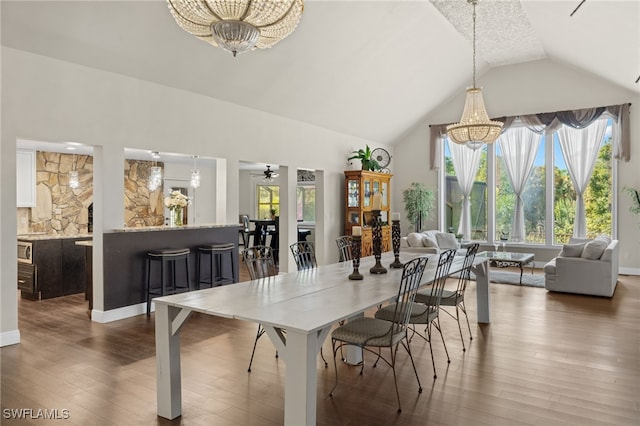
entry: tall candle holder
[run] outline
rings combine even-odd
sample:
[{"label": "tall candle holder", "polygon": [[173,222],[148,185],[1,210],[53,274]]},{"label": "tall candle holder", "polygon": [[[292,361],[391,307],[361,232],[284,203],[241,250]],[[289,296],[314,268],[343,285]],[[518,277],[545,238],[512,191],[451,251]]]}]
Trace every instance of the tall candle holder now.
[{"label": "tall candle holder", "polygon": [[395,218],[392,222],[392,243],[395,260],[390,264],[390,268],[403,268],[403,263],[399,261],[400,245],[401,237],[400,224],[400,220]]},{"label": "tall candle holder", "polygon": [[361,235],[351,235],[351,251],[353,266],[353,272],[347,277],[351,280],[363,280],[363,275],[359,273],[360,260],[361,254]]},{"label": "tall candle holder", "polygon": [[387,269],[380,263],[382,248],[382,235],[381,220],[380,215],[381,211],[375,208],[372,212],[372,228],[373,250],[374,255],[376,262],[374,266],[370,269],[370,273],[375,274],[382,274],[387,273]]}]

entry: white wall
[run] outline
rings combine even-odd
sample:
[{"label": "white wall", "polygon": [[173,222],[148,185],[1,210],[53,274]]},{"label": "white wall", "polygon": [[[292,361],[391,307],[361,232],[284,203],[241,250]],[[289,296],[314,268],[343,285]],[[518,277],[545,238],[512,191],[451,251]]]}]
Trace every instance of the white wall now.
[{"label": "white wall", "polygon": [[[632,159],[629,163],[619,162],[619,187],[640,188],[640,174],[637,167],[640,160],[640,96],[607,81],[578,69],[550,60],[549,59],[493,69],[477,80],[482,88],[487,109],[492,117],[508,116],[612,105],[632,102],[630,121],[631,125]],[[414,181],[425,183],[437,189],[437,172],[429,170],[429,124],[440,124],[459,121],[464,104],[465,94],[462,88],[459,94],[449,102],[445,102],[407,133],[405,137],[394,146],[394,186],[399,190],[393,192],[393,205],[402,206],[401,191]],[[628,211],[629,201],[623,193],[619,198],[618,212],[621,272],[640,273],[640,220]],[[431,217],[428,225],[437,228],[437,217]]]},{"label": "white wall", "polygon": [[190,193],[193,197],[192,204],[188,207],[189,220],[188,224],[207,224],[216,223],[216,169],[215,160],[208,160],[198,162],[198,169],[200,170],[201,184],[199,188],[194,189],[190,188],[190,178],[193,165],[170,163],[165,162],[164,167],[164,178],[170,180],[181,180],[184,186],[189,188]]},{"label": "white wall", "polygon": [[[217,208],[226,203],[225,222],[237,224],[240,196],[238,164],[240,160],[257,161],[289,167],[293,170],[306,168],[323,170],[325,193],[322,203],[325,219],[322,238],[332,242],[342,231],[342,185],[346,160],[350,152],[372,142],[199,95],[2,46],[2,143],[0,151],[0,169],[2,192],[0,203],[0,254],[14,253],[16,230],[16,192],[15,146],[17,138],[52,141],[76,141],[95,146],[95,175],[94,232],[94,281],[98,294],[102,288],[101,263],[101,232],[121,227],[123,222],[123,201],[121,185],[113,185],[112,176],[123,176],[124,147],[189,154],[225,159],[227,185],[224,200],[218,195]],[[0,288],[0,336],[14,336],[17,331],[16,282],[16,261],[12,254],[1,257]],[[319,245],[318,259],[337,259],[335,244]],[[99,293],[93,303],[100,309],[102,301]]]}]

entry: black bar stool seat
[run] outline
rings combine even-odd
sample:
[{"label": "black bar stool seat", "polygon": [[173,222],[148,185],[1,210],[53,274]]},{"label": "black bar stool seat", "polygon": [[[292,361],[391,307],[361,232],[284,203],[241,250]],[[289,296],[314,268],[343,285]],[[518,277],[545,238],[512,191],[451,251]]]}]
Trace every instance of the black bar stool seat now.
[{"label": "black bar stool seat", "polygon": [[[153,296],[163,296],[188,291],[190,290],[189,265],[188,258],[191,250],[187,248],[166,248],[164,249],[151,250],[147,252],[147,274],[146,291],[147,315],[150,315],[150,309]],[[160,278],[159,283],[154,283],[152,279],[152,262],[160,262]],[[184,273],[183,272],[184,281],[178,281],[177,273],[179,268],[176,262],[183,259]]]},{"label": "black bar stool seat", "polygon": [[[236,246],[234,243],[211,243],[213,244],[198,246],[196,250],[197,255],[196,262],[196,289],[200,289],[202,284],[206,284],[210,287],[233,283],[237,282],[236,275],[236,267],[233,252]],[[229,255],[228,264],[231,269],[231,276],[224,276],[223,270],[226,268],[222,261],[225,255]],[[210,268],[210,273],[208,279],[203,273],[203,262],[208,258]]]}]

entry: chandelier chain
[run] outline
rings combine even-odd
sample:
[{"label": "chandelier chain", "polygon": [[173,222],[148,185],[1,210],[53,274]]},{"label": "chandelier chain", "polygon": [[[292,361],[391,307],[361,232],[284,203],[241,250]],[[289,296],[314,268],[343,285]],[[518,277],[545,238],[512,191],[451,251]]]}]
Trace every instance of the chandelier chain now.
[{"label": "chandelier chain", "polygon": [[474,0],[472,1],[473,7],[473,61],[473,86],[475,89],[476,85],[476,6],[477,2],[478,1]]}]

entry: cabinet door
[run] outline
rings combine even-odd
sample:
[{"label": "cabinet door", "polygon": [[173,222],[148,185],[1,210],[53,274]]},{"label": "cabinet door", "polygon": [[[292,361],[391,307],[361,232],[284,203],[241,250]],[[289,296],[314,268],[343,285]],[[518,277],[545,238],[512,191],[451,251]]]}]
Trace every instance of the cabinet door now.
[{"label": "cabinet door", "polygon": [[16,195],[17,207],[35,207],[36,203],[36,158],[35,151],[29,150],[16,150],[16,176],[17,190]]},{"label": "cabinet door", "polygon": [[86,287],[85,258],[85,247],[76,245],[75,242],[80,240],[74,239],[62,239],[62,276],[61,289],[62,295],[69,295],[84,292]]}]

